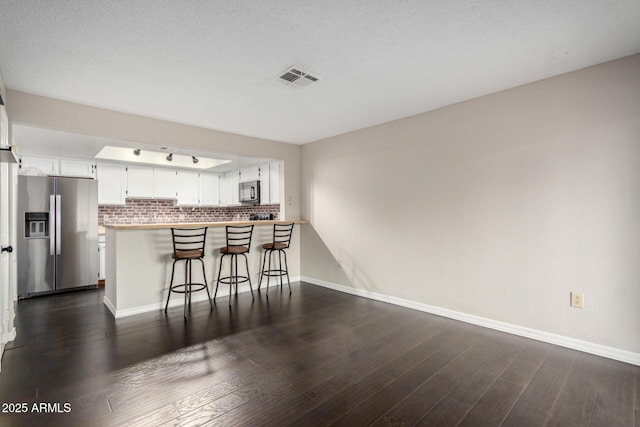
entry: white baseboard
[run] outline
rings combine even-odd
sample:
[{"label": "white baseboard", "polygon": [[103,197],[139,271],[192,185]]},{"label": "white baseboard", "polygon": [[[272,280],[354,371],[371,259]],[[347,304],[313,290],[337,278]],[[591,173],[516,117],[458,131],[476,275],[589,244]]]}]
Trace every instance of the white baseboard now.
[{"label": "white baseboard", "polygon": [[14,340],[16,336],[16,330],[14,326],[9,332],[3,333],[1,337],[0,338],[1,341],[0,346],[0,373],[1,371],[1,366],[2,356],[4,352],[5,346],[7,343]]},{"label": "white baseboard", "polygon": [[[115,318],[121,318],[138,314],[160,310],[164,310],[166,300],[156,303],[128,308],[121,309],[117,309],[115,305],[105,296],[103,298],[103,302]],[[169,308],[184,305],[184,297],[179,294],[173,294],[169,301]],[[207,296],[206,292],[197,292],[192,294],[192,302],[207,301]],[[223,300],[229,298],[228,289],[223,288],[219,290],[216,300]],[[238,293],[250,292],[249,284],[238,285]],[[214,293],[210,290],[212,294]]]},{"label": "white baseboard", "polygon": [[593,343],[555,334],[495,320],[413,301],[341,285],[305,276],[301,276],[298,280],[338,291],[429,313],[500,331],[564,347],[640,366],[640,354],[616,348]]},{"label": "white baseboard", "polygon": [[10,331],[4,333],[0,338],[2,341],[3,346],[7,343],[14,340],[16,336],[16,330],[14,326]]},{"label": "white baseboard", "polygon": [[103,303],[109,310],[113,316],[117,318],[116,313],[116,309],[114,304],[110,301],[106,295],[103,298]]}]

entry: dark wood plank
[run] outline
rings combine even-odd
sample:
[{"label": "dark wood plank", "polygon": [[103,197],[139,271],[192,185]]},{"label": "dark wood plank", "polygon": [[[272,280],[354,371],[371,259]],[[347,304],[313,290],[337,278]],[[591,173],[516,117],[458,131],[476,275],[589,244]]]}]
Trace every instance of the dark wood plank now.
[{"label": "dark wood plank", "polygon": [[103,290],[84,291],[19,301],[16,313],[17,339],[6,347],[0,378],[0,402],[70,402],[71,414],[0,414],[1,426],[203,425],[356,425],[399,422],[412,424],[509,425],[629,425],[639,427],[639,368],[415,311],[298,282],[292,295],[272,287],[269,299],[257,292],[255,301],[246,293],[233,298],[230,309],[225,298],[218,301],[213,311],[206,302],[194,303],[185,323],[181,306],[171,308],[166,316],[162,310],[115,320],[102,304]]},{"label": "dark wood plank", "polygon": [[464,417],[459,425],[469,427],[499,426],[502,422],[523,390],[524,386],[508,381],[499,378],[487,391]]},{"label": "dark wood plank", "polygon": [[416,425],[426,426],[457,425],[484,394],[496,381],[520,351],[524,342],[518,338],[506,336],[502,334],[496,334],[496,350],[491,357],[482,362],[478,361],[478,369],[461,379],[442,400],[433,407],[418,421]]},{"label": "dark wood plank", "polygon": [[637,372],[637,367],[633,367],[629,365],[603,360],[601,363],[601,380],[597,392],[589,425],[596,426],[633,426],[635,423],[635,399],[634,395],[635,383],[635,375]]},{"label": "dark wood plank", "polygon": [[[414,425],[448,395],[467,379],[471,377],[498,356],[502,350],[499,343],[504,342],[504,335],[491,331],[484,331],[482,339],[470,346],[466,350],[450,355],[449,362],[439,371],[405,396],[389,410],[381,415],[374,425],[400,424],[409,425]],[[449,413],[449,409],[445,408],[442,413]],[[502,367],[506,367],[506,362]]]},{"label": "dark wood plank", "polygon": [[[452,330],[451,326],[429,338],[425,342],[403,354],[385,365],[381,366],[373,372],[322,402],[316,398],[317,406],[292,421],[289,425],[324,425],[334,421],[341,416],[356,408],[364,402],[376,395],[387,385],[403,374],[409,369],[431,356],[439,350],[448,346],[457,341],[464,341],[457,335],[466,332]],[[472,338],[472,332],[468,330],[468,336]]]},{"label": "dark wood plank", "polygon": [[[270,425],[276,417],[283,424],[288,418],[294,418],[298,409],[312,404],[311,400],[329,393],[349,382],[351,376],[358,376],[397,354],[398,351],[416,346],[416,339],[419,334],[436,333],[429,331],[420,332],[415,335],[398,333],[404,330],[414,330],[419,323],[417,318],[411,322],[399,324],[387,322],[384,326],[378,325],[377,336],[371,331],[367,340],[361,341],[359,346],[352,342],[349,346],[356,349],[338,357],[322,357],[322,349],[317,349],[307,355],[301,360],[291,359],[280,366],[280,371],[274,372],[274,366],[268,366],[264,376],[258,382],[259,388],[267,394],[225,414],[225,423],[230,420],[235,425]],[[298,364],[302,362],[302,369],[291,370],[291,363]],[[309,357],[315,357],[314,364],[308,364],[305,360]],[[185,421],[198,415],[189,414],[180,421]],[[380,331],[386,331],[384,335],[379,335]],[[266,398],[269,404],[264,404]]]},{"label": "dark wood plank", "polygon": [[546,425],[559,427],[576,425],[577,426],[585,426],[589,424],[600,381],[602,376],[602,359],[597,357],[586,354],[577,354],[576,358],[564,384],[551,410],[547,419]]},{"label": "dark wood plank", "polygon": [[500,425],[517,400],[524,389],[549,353],[551,346],[539,342],[526,340],[524,346],[497,380],[474,405],[461,422],[459,426],[487,426]]},{"label": "dark wood plank", "polygon": [[640,427],[640,369],[635,369],[635,423],[636,427]]},{"label": "dark wood plank", "polygon": [[[370,316],[369,320],[352,329],[337,331],[330,340],[324,338],[311,345],[302,346],[298,351],[295,345],[285,347],[276,358],[269,362],[263,361],[263,367],[254,375],[247,376],[250,372],[238,373],[243,381],[235,381],[235,390],[227,390],[228,393],[238,392],[243,393],[242,388],[252,386],[254,382],[263,382],[273,387],[276,383],[286,383],[292,373],[303,376],[309,374],[312,369],[319,370],[323,369],[323,365],[339,357],[344,352],[348,351],[353,344],[353,334],[369,338],[361,342],[376,342],[376,336],[382,336],[397,335],[397,330],[404,328],[409,320],[414,323],[420,319],[404,316],[394,321],[390,321],[392,317],[399,317],[393,313],[387,313],[382,320],[382,326],[376,320],[378,315]],[[188,405],[176,404],[183,420],[188,417],[188,412],[197,409],[192,403],[194,399]],[[271,354],[275,352],[274,348],[265,347],[263,343],[260,347],[261,352]],[[335,339],[346,333],[345,339]],[[213,401],[221,396],[209,396]],[[309,339],[316,339],[320,336],[313,337],[309,335]],[[195,419],[200,418],[195,414],[191,414]],[[225,409],[233,409],[225,405]],[[316,361],[319,357],[321,362]],[[256,395],[255,398],[261,397]]]},{"label": "dark wood plank", "polygon": [[502,425],[507,426],[533,426],[544,425],[548,417],[550,408],[552,408],[563,386],[577,352],[561,348],[554,348],[545,359],[541,366],[535,374],[507,416]]}]

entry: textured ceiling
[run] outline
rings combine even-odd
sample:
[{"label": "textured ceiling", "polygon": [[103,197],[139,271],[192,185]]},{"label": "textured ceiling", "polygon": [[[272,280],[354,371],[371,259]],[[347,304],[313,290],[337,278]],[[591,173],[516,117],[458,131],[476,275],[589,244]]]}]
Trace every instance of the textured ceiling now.
[{"label": "textured ceiling", "polygon": [[[303,0],[289,1],[267,0],[203,0],[67,1],[0,0],[0,69],[10,89],[229,132],[294,143],[308,142],[431,110],[449,104],[640,52],[640,0],[514,0],[508,1],[484,0]],[[275,82],[278,74],[293,64],[320,76],[322,81],[301,90]]]}]

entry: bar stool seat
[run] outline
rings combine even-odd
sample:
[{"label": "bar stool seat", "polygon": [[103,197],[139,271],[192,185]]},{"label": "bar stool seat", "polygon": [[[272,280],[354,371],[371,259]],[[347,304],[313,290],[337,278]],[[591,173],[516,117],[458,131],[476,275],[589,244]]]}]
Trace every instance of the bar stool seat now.
[{"label": "bar stool seat", "polygon": [[249,252],[249,248],[248,247],[240,246],[232,246],[230,247],[226,247],[220,248],[220,253],[225,254],[234,254],[236,255],[241,254],[245,254]]},{"label": "bar stool seat", "polygon": [[[273,228],[272,241],[262,245],[264,252],[258,290],[261,286],[263,276],[267,276],[267,297],[268,295],[269,283],[271,277],[280,277],[280,286],[282,289],[283,280],[283,276],[286,276],[290,295],[291,290],[286,251],[289,247],[291,239],[294,223],[288,224],[274,224]],[[277,252],[277,267],[274,259],[272,269],[272,255]],[[284,268],[283,266],[282,259],[284,256]]]},{"label": "bar stool seat", "polygon": [[288,247],[287,244],[283,243],[280,243],[276,242],[277,243],[267,243],[262,245],[263,249],[272,250],[276,250],[285,249]]},{"label": "bar stool seat", "polygon": [[[179,293],[184,294],[185,298],[184,305],[184,316],[186,319],[187,305],[190,308],[192,292],[206,290],[211,308],[213,308],[207,282],[203,258],[204,258],[204,249],[206,238],[207,227],[202,227],[198,228],[171,228],[173,244],[173,252],[171,256],[173,260],[172,270],[169,289],[165,306],[165,314],[167,311],[171,293]],[[192,279],[192,260],[200,261],[202,265],[203,283],[194,283]],[[178,261],[185,261],[185,274],[184,283],[174,284],[175,266]]]},{"label": "bar stool seat", "polygon": [[[247,254],[249,253],[253,228],[253,224],[244,226],[226,226],[226,246],[219,249],[221,255],[219,264],[218,277],[214,294],[214,302],[217,294],[220,283],[229,285],[229,305],[231,305],[232,288],[235,286],[236,297],[238,293],[238,284],[248,282],[251,290],[252,298],[254,298],[249,269]],[[222,267],[225,256],[230,256],[230,275],[221,277]],[[237,259],[240,254],[245,258],[246,270],[246,275],[242,275],[238,274],[238,263]]]},{"label": "bar stool seat", "polygon": [[204,255],[203,251],[199,250],[181,250],[173,253],[171,258],[180,260],[187,259],[198,259],[203,257]]}]

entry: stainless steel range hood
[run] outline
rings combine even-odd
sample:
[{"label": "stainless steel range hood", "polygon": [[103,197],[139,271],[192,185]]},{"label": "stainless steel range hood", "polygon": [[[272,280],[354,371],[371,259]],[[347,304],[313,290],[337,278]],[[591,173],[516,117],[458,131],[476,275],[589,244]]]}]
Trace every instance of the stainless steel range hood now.
[{"label": "stainless steel range hood", "polygon": [[11,146],[6,148],[0,148],[0,163],[17,163],[17,161],[14,153]]}]

